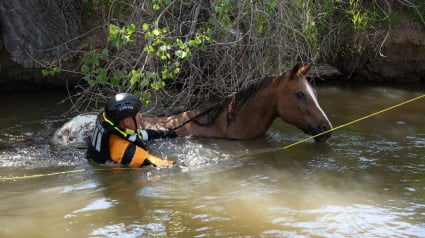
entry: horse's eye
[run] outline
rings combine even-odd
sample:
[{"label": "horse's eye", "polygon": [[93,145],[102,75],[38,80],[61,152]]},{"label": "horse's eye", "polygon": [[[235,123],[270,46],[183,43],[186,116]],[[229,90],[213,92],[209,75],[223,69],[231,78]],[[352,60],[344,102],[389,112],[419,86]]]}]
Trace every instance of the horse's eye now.
[{"label": "horse's eye", "polygon": [[306,100],[306,95],[302,92],[297,92],[296,95],[297,99],[305,101],[303,100]]}]

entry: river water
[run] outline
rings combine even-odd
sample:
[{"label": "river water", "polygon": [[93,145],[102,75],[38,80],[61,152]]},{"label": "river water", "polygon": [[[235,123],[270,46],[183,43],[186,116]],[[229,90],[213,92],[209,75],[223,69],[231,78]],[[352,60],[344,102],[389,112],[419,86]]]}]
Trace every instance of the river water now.
[{"label": "river water", "polygon": [[[425,237],[425,99],[416,101],[336,131],[328,143],[305,142],[285,150],[280,148],[307,137],[301,131],[277,119],[264,137],[247,141],[236,141],[199,138],[179,138],[155,142],[150,145],[153,153],[176,161],[176,166],[161,170],[155,168],[127,169],[90,164],[84,158],[84,149],[58,148],[49,144],[50,135],[70,117],[65,113],[68,104],[58,104],[66,95],[61,93],[31,92],[7,93],[0,94],[1,107],[0,116],[0,237],[259,237]],[[377,86],[362,87],[352,86],[320,86],[318,90],[320,103],[334,127],[420,95],[425,91],[424,84],[409,88]]]}]

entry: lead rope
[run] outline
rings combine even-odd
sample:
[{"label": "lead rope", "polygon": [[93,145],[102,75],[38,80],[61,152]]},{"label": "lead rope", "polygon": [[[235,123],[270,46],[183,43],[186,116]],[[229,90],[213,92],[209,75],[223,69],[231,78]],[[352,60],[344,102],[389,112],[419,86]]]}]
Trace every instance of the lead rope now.
[{"label": "lead rope", "polygon": [[172,130],[176,130],[185,125],[204,115],[210,111],[212,109],[210,108],[206,110],[202,112],[201,112],[195,116],[191,118],[190,118],[184,122],[177,126],[173,128],[172,129]]},{"label": "lead rope", "polygon": [[[281,150],[285,150],[314,138],[333,131],[338,130],[345,127],[385,112],[415,101],[425,97],[425,94],[421,95],[393,106],[384,109],[374,113],[365,116],[354,120],[331,129],[309,137],[283,147],[281,147],[274,149],[270,149],[252,153],[247,153],[234,157],[240,157],[250,155],[254,155],[264,153],[273,152]],[[77,173],[84,172],[90,170],[82,169],[72,170],[67,171],[57,172],[42,174],[28,175],[12,177],[0,177],[0,181],[5,181],[25,179],[34,178],[44,177],[63,174]],[[117,167],[113,168],[93,169],[89,171],[101,171],[108,170],[121,169],[119,170],[140,169],[138,168]],[[196,116],[183,123],[176,128],[178,128],[198,117],[204,113],[201,113]]]}]

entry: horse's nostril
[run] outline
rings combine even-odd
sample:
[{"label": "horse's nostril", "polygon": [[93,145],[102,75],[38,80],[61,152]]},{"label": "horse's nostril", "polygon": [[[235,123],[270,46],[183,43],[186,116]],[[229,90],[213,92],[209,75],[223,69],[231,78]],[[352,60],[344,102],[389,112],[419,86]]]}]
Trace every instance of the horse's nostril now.
[{"label": "horse's nostril", "polygon": [[[325,141],[331,137],[332,136],[332,132],[328,132],[326,133],[325,133],[317,137],[315,137],[315,140],[319,142],[321,142]],[[331,129],[331,126],[327,124],[322,124],[318,127],[318,131],[319,130],[321,131],[318,133],[322,133]]]},{"label": "horse's nostril", "polygon": [[328,130],[331,128],[326,124],[322,124],[320,127],[320,131],[323,132]]}]

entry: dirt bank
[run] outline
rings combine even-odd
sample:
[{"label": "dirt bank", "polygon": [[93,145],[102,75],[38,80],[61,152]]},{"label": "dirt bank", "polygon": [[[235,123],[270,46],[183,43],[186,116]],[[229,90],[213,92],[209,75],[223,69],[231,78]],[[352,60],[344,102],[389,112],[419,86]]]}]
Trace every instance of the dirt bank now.
[{"label": "dirt bank", "polygon": [[425,81],[425,27],[416,21],[406,20],[397,25],[384,30],[380,30],[367,36],[365,40],[364,51],[359,54],[348,57],[340,57],[334,64],[343,74],[344,80],[368,80],[380,82],[397,82],[401,81],[406,82],[416,82]]}]

